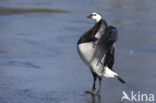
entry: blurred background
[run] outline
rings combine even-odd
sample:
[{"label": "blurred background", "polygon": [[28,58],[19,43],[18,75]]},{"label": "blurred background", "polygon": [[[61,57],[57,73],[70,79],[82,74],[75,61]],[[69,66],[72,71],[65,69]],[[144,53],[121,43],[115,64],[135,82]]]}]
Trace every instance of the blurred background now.
[{"label": "blurred background", "polygon": [[[93,98],[89,95],[84,94],[84,91],[91,88],[93,79],[90,71],[77,55],[76,44],[81,35],[93,26],[94,22],[85,17],[94,11],[100,13],[109,25],[115,26],[118,30],[119,39],[116,44],[116,56],[114,69],[123,78],[128,82],[125,86],[116,80],[112,79],[103,79],[103,83],[101,103],[121,103],[122,92],[123,90],[129,93],[133,91],[137,93],[139,91],[142,93],[151,93],[156,94],[156,71],[155,73],[156,62],[156,4],[155,0],[0,0],[0,103],[96,103],[98,102],[97,98]],[[127,100],[123,103],[129,102]]]}]

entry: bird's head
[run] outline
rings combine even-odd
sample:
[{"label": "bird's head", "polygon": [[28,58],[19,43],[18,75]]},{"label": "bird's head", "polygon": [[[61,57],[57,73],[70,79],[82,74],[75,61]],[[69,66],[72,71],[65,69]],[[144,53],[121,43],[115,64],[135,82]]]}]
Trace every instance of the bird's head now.
[{"label": "bird's head", "polygon": [[101,15],[95,12],[92,13],[88,16],[86,17],[94,20],[97,22],[98,22],[102,19]]}]

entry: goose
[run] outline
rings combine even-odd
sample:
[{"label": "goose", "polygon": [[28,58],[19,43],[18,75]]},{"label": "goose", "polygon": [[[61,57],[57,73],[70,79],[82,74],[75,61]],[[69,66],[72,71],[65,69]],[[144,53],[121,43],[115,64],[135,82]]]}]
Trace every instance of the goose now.
[{"label": "goose", "polygon": [[[95,21],[95,25],[89,30],[81,36],[77,43],[77,50],[79,55],[83,62],[87,65],[91,72],[93,76],[93,82],[92,89],[89,91],[85,91],[85,93],[88,93],[94,95],[101,95],[102,83],[102,79],[103,77],[110,78],[115,78],[121,82],[125,84],[125,82],[113,69],[114,60],[114,56],[115,50],[114,45],[118,37],[117,33],[117,29],[113,26],[108,26],[108,25],[105,19],[103,19],[101,15],[99,13],[93,12],[88,16],[86,17]],[[97,77],[99,80],[99,87],[96,93],[96,83]]]}]

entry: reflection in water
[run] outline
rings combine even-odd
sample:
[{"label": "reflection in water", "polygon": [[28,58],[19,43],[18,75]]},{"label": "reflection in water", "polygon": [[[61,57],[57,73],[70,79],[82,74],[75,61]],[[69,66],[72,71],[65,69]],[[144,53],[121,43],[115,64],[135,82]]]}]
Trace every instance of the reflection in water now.
[{"label": "reflection in water", "polygon": [[[92,96],[92,102],[90,103],[106,103],[103,101],[101,101],[101,96]],[[118,103],[122,103],[122,101],[117,101],[119,102],[115,102]],[[97,99],[97,100],[96,101],[96,99]],[[107,103],[108,103],[108,102],[107,101]]]},{"label": "reflection in water", "polygon": [[[93,96],[92,97],[92,102],[90,103],[101,103],[101,96]],[[96,98],[96,97],[97,97],[97,101]]]}]

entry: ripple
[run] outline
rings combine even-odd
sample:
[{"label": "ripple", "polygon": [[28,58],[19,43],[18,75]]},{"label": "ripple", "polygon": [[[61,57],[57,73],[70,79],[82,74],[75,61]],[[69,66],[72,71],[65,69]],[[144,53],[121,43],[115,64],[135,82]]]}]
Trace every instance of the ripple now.
[{"label": "ripple", "polygon": [[118,24],[140,24],[138,25],[142,24],[146,24],[144,22],[136,21],[125,19],[117,19],[113,21],[113,23]]},{"label": "ripple", "polygon": [[43,9],[45,8],[41,9],[36,9],[34,8],[30,9],[16,8],[10,8],[0,7],[0,16],[3,15],[14,15],[18,14],[31,13],[68,13],[68,11],[55,9]]},{"label": "ripple", "polygon": [[8,63],[0,64],[1,65],[14,66],[25,66],[31,68],[37,68],[35,69],[42,68],[40,66],[33,64],[29,62],[25,62],[17,61],[9,61]]}]

